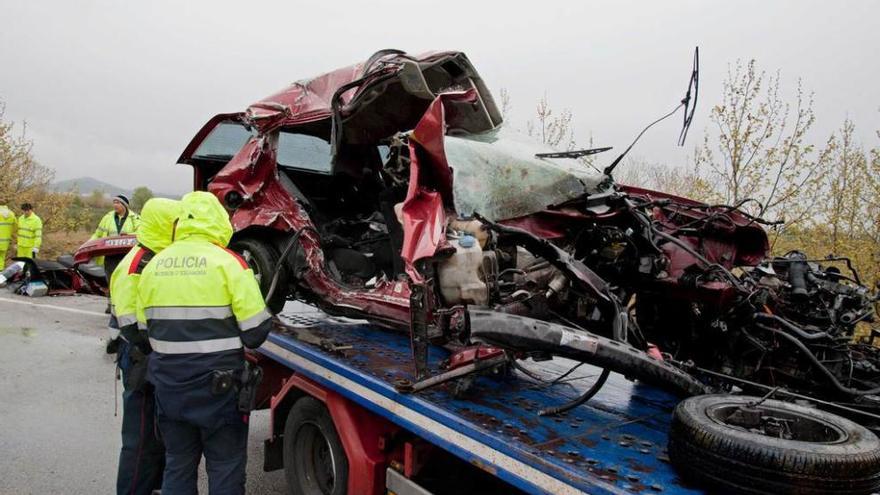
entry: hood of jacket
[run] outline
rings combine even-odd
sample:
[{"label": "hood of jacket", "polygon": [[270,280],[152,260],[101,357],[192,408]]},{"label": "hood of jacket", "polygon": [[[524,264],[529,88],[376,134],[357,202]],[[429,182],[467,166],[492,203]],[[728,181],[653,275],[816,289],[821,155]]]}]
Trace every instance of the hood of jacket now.
[{"label": "hood of jacket", "polygon": [[229,214],[213,194],[202,191],[195,191],[185,195],[181,201],[181,212],[176,231],[176,240],[195,239],[205,240],[223,247],[227,246],[233,234],[233,228],[229,218]]},{"label": "hood of jacket", "polygon": [[140,216],[140,223],[136,233],[138,242],[152,251],[157,253],[172,243],[174,236],[174,223],[180,215],[180,201],[163,198],[152,198],[145,203]]}]

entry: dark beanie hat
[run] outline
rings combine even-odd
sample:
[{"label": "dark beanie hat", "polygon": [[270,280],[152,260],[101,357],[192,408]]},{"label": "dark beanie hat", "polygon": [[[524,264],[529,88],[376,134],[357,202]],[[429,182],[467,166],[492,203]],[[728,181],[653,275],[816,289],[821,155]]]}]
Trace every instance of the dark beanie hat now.
[{"label": "dark beanie hat", "polygon": [[122,194],[117,194],[119,195],[114,196],[113,200],[121,202],[126,208],[129,208],[129,200],[126,196]]}]

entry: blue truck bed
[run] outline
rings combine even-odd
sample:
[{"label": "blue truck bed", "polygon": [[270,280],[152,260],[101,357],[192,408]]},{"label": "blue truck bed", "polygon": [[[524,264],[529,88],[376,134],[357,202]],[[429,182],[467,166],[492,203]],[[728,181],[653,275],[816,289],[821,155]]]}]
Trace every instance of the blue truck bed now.
[{"label": "blue truck bed", "polygon": [[[465,460],[530,493],[588,493],[592,494],[621,493],[704,493],[698,488],[686,485],[672,469],[665,451],[667,433],[675,398],[655,388],[633,384],[614,372],[600,393],[586,404],[558,417],[539,417],[536,412],[544,407],[562,404],[576,397],[593,382],[599,370],[584,365],[555,386],[542,383],[517,371],[515,377],[479,377],[464,398],[455,398],[445,385],[413,394],[398,393],[392,384],[398,379],[412,379],[413,368],[408,337],[361,322],[338,319],[313,310],[280,315],[284,326],[271,334],[259,352]],[[569,369],[573,363],[555,360],[541,363],[526,362],[527,368],[551,380]],[[448,354],[443,348],[432,347],[429,362],[434,369]],[[338,350],[326,351],[328,341]]]}]

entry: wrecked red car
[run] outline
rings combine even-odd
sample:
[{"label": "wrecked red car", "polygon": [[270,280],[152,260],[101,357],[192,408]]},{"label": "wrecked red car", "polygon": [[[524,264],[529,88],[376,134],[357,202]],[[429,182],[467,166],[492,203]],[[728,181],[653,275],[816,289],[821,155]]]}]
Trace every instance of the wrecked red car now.
[{"label": "wrecked red car", "polygon": [[61,295],[72,295],[78,293],[107,296],[109,292],[106,276],[105,267],[94,263],[94,258],[101,256],[124,256],[137,242],[135,235],[123,235],[90,240],[81,245],[73,255],[65,254],[58,256],[55,260],[20,258],[13,258],[13,263],[0,272],[0,287],[8,286],[13,292],[34,295],[33,287],[44,287],[46,291],[39,291],[35,293],[52,296]]},{"label": "wrecked red car", "polygon": [[760,220],[731,205],[709,205],[659,192],[625,186],[570,155],[555,153],[502,125],[501,113],[482,79],[463,52],[436,52],[416,56],[384,49],[362,63],[297,82],[239,112],[216,115],[195,135],[178,160],[194,168],[194,188],[214,193],[229,211],[236,233],[231,244],[253,267],[272,310],[279,311],[287,299],[301,299],[331,314],[364,319],[410,333],[418,379],[425,379],[427,343],[439,341],[485,360],[500,353],[511,359],[543,359],[555,355],[590,363],[686,394],[737,388],[762,392],[777,386],[869,412],[880,405],[880,371],[876,348],[850,343],[855,324],[872,319],[874,296],[854,277],[798,254],[768,260],[768,240]]}]

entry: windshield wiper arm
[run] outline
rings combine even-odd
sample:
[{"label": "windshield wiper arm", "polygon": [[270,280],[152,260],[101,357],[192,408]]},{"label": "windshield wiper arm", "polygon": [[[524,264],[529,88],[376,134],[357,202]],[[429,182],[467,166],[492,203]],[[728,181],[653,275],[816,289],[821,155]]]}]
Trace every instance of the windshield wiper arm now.
[{"label": "windshield wiper arm", "polygon": [[558,152],[538,153],[534,155],[539,158],[577,158],[596,154],[613,149],[612,147],[602,147],[598,148],[593,148]]}]

